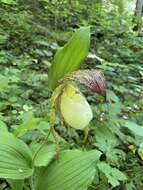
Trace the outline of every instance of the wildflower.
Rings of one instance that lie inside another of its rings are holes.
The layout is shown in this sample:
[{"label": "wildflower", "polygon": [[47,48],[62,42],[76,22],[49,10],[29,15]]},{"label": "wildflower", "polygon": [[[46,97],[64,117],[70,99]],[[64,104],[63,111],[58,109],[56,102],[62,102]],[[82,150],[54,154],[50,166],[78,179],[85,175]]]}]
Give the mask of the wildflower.
[{"label": "wildflower", "polygon": [[85,98],[76,87],[71,84],[68,84],[64,90],[62,95],[61,96],[60,108],[62,116],[63,116],[65,122],[70,126],[76,129],[83,129],[88,125],[91,120],[93,116],[92,111],[90,107],[90,106]]}]

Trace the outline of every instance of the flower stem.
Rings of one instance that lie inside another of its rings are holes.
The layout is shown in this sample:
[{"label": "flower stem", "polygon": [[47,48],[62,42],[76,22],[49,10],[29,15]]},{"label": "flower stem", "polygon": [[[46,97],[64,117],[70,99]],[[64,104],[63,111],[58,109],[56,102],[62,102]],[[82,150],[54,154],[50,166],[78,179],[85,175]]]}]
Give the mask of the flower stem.
[{"label": "flower stem", "polygon": [[42,143],[38,148],[33,157],[32,162],[33,167],[34,165],[34,161],[36,157],[39,152],[43,147],[46,143],[49,137],[51,132],[53,131],[55,120],[55,111],[53,110],[51,114],[50,123],[50,128],[45,138]]},{"label": "flower stem", "polygon": [[34,161],[36,157],[39,152],[43,147],[46,143],[49,137],[52,130],[53,126],[50,126],[50,128],[45,138],[42,143],[37,150],[34,155],[32,161],[32,162],[34,166]]},{"label": "flower stem", "polygon": [[31,190],[35,190],[33,179],[33,176],[31,176],[30,179],[30,186]]}]

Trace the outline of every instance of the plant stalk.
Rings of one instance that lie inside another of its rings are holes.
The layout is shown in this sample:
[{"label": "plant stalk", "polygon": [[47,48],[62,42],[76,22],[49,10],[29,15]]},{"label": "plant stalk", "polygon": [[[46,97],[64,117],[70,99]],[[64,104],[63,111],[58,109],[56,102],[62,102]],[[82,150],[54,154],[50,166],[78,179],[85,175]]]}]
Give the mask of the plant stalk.
[{"label": "plant stalk", "polygon": [[35,190],[33,179],[33,174],[30,178],[30,186],[31,190]]}]

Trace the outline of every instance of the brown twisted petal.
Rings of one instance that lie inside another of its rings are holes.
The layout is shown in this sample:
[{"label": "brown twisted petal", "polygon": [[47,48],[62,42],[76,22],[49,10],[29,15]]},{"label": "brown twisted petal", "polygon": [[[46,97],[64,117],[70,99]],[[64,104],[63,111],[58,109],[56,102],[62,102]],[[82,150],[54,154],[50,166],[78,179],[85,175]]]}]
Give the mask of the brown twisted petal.
[{"label": "brown twisted petal", "polygon": [[66,77],[66,79],[79,81],[82,85],[83,84],[91,89],[92,91],[97,93],[105,98],[106,101],[106,84],[105,79],[102,73],[100,73],[102,72],[95,69],[90,69],[92,70],[79,70],[72,73]]}]

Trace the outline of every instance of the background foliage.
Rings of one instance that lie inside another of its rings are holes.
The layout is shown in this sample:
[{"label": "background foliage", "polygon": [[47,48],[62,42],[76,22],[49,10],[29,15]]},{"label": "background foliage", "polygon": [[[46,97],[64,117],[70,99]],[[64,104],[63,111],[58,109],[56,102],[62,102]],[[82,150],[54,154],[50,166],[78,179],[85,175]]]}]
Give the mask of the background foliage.
[{"label": "background foliage", "polygon": [[[102,99],[82,88],[91,106],[94,113],[94,118],[91,124],[87,142],[83,143],[83,134],[70,128],[66,129],[57,117],[56,126],[57,132],[62,138],[60,142],[61,149],[70,149],[75,148],[85,150],[99,149],[102,153],[92,185],[87,186],[89,190],[97,189],[102,190],[112,189],[139,190],[143,190],[143,177],[142,173],[143,167],[143,65],[143,32],[141,27],[142,21],[135,17],[134,3],[130,1],[119,1],[109,0],[105,1],[95,0],[64,0],[60,1],[56,0],[29,0],[25,1],[21,0],[1,0],[0,3],[0,131],[9,130],[29,144],[32,142],[38,143],[45,135],[50,123],[38,118],[43,118],[50,113],[48,105],[51,93],[48,88],[48,71],[55,53],[58,48],[66,43],[74,30],[80,26],[91,25],[91,45],[89,54],[81,68],[98,68],[103,70],[107,81],[108,91],[108,104],[103,103]],[[8,183],[1,179],[0,189],[9,189],[12,182]],[[55,153],[53,146],[49,156],[43,163],[48,163]],[[90,165],[91,169],[91,178],[95,171]],[[51,171],[50,178],[54,178],[55,174]],[[42,163],[37,159],[37,165]],[[84,162],[88,164],[86,158]],[[51,183],[50,189],[53,188]]]}]

